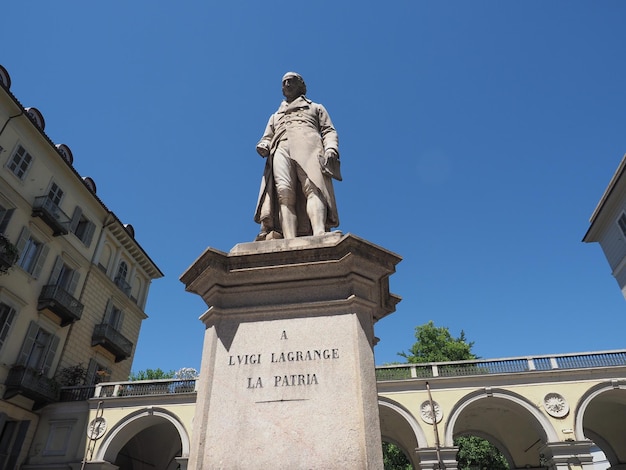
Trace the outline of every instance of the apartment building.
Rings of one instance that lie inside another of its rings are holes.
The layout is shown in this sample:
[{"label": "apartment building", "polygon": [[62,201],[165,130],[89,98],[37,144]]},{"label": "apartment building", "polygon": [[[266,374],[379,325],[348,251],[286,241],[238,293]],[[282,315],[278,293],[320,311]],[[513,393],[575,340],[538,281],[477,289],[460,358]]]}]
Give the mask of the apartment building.
[{"label": "apartment building", "polygon": [[[54,142],[45,132],[45,118],[37,108],[23,106],[11,92],[11,80],[7,70],[0,65],[0,469],[18,468],[32,456],[53,456],[79,434],[84,435],[85,424],[79,419],[44,418],[50,405],[63,400],[86,399],[61,395],[61,386],[89,385],[104,381],[122,381],[128,378],[152,280],[162,277],[162,273],[136,240],[133,227],[120,221],[98,196],[95,179],[79,174],[73,166],[74,157],[68,144]],[[30,448],[38,426],[52,436],[39,448]]]}]

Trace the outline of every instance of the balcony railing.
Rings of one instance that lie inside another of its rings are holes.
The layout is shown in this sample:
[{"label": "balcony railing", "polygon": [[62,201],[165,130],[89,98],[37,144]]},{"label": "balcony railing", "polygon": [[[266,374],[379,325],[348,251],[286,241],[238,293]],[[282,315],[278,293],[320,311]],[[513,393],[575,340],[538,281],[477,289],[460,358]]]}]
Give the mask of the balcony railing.
[{"label": "balcony railing", "polygon": [[48,310],[61,319],[61,326],[66,326],[80,319],[83,311],[84,306],[62,287],[58,285],[48,285],[43,287],[38,300],[38,311]]},{"label": "balcony railing", "polygon": [[121,382],[113,383],[101,383],[96,386],[94,397],[98,398],[109,397],[132,397],[179,394],[195,392],[197,379],[166,379],[162,380]]},{"label": "balcony railing", "polygon": [[130,296],[131,288],[130,284],[123,278],[119,276],[114,279],[114,282],[117,287],[118,286],[121,291],[128,296]]},{"label": "balcony railing", "polygon": [[104,323],[95,326],[92,338],[92,346],[101,346],[110,352],[115,355],[115,362],[119,362],[131,356],[133,345],[133,343],[126,338],[109,324]]},{"label": "balcony railing", "polygon": [[160,395],[174,395],[188,393],[195,393],[197,380],[198,379],[169,379],[146,381],[115,382],[102,383],[90,386],[84,386],[62,387],[60,391],[60,401],[83,401],[92,398],[142,397]]},{"label": "balcony railing", "polygon": [[92,385],[90,386],[80,386],[62,387],[60,390],[60,397],[59,401],[63,402],[78,401],[85,401],[94,396],[96,385]]},{"label": "balcony railing", "polygon": [[68,234],[69,230],[70,218],[47,196],[36,197],[33,205],[32,216],[39,217],[53,230],[53,235],[55,236]]},{"label": "balcony railing", "polygon": [[34,408],[36,409],[59,400],[59,387],[56,381],[45,376],[44,374],[37,370],[23,366],[14,366],[9,372],[8,376],[5,383],[6,388],[4,398],[7,399],[20,394],[34,401]]},{"label": "balcony railing", "polygon": [[383,381],[443,377],[457,377],[477,375],[507,374],[524,372],[558,370],[568,370],[590,368],[620,366],[626,366],[626,350],[604,352],[556,355],[549,355],[515,358],[448,362],[378,366],[376,370],[377,381]]}]

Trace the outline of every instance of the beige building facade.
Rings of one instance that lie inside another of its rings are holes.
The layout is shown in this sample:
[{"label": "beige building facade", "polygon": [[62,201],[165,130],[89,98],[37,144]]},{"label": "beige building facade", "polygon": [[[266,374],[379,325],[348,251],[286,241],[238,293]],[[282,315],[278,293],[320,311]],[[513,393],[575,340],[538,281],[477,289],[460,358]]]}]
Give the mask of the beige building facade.
[{"label": "beige building facade", "polygon": [[[79,174],[73,166],[74,157],[68,145],[53,142],[45,132],[45,119],[40,111],[32,107],[24,107],[10,91],[11,81],[8,71],[0,66],[0,468],[17,468],[28,459],[29,448],[46,406],[67,399],[61,389],[62,385],[95,384],[103,380],[127,380],[141,324],[146,317],[144,310],[151,282],[163,274],[135,240],[132,226],[123,224],[98,196],[95,180]],[[53,425],[70,433],[76,431],[65,422]]]}]

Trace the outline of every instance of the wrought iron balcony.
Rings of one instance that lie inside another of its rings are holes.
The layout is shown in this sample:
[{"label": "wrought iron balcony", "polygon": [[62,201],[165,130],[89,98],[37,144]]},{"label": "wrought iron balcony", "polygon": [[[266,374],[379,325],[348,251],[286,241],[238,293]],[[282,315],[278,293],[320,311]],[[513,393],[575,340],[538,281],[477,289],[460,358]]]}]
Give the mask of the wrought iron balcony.
[{"label": "wrought iron balcony", "polygon": [[115,362],[119,362],[131,356],[133,345],[133,343],[126,338],[109,324],[104,323],[95,326],[92,338],[92,347],[100,345],[115,356]]},{"label": "wrought iron balcony", "polygon": [[20,394],[34,401],[34,410],[51,403],[57,402],[59,398],[59,386],[56,381],[47,377],[40,371],[23,366],[14,366],[10,370],[5,383],[6,388],[4,398],[8,399]]},{"label": "wrought iron balcony", "polygon": [[130,296],[131,288],[130,284],[123,278],[121,276],[117,276],[114,280],[115,285],[119,287],[122,292],[128,296]]},{"label": "wrought iron balcony", "polygon": [[41,218],[53,231],[53,236],[64,235],[69,233],[70,218],[47,196],[36,197],[33,205],[32,216]]},{"label": "wrought iron balcony", "polygon": [[80,386],[62,387],[60,390],[60,396],[59,401],[64,402],[81,401],[85,401],[94,396],[94,393],[96,389],[96,385],[92,385],[90,386]]},{"label": "wrought iron balcony", "polygon": [[61,319],[61,326],[66,326],[80,319],[83,311],[84,306],[62,287],[58,285],[48,285],[43,287],[38,300],[38,311],[48,310]]}]

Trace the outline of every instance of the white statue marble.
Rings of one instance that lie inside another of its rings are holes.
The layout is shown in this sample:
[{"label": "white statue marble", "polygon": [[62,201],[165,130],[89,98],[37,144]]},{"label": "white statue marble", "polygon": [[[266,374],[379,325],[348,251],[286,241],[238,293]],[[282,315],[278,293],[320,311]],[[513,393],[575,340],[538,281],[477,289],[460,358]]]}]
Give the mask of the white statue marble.
[{"label": "white statue marble", "polygon": [[264,133],[256,148],[260,155],[267,158],[254,220],[262,226],[256,241],[276,238],[292,238],[309,235],[322,235],[339,224],[332,179],[341,180],[337,133],[324,106],[313,102],[306,97],[306,86],[302,76],[293,72],[289,72],[282,77],[282,91],[285,98],[275,113],[271,115]]}]

